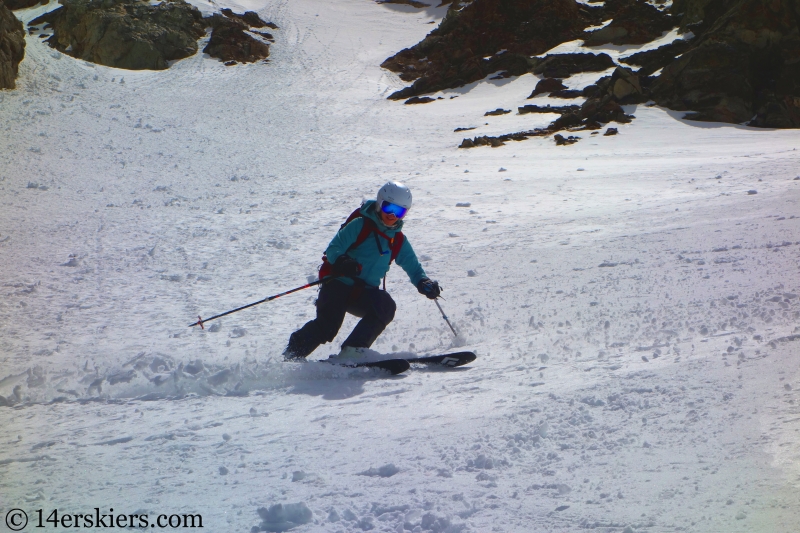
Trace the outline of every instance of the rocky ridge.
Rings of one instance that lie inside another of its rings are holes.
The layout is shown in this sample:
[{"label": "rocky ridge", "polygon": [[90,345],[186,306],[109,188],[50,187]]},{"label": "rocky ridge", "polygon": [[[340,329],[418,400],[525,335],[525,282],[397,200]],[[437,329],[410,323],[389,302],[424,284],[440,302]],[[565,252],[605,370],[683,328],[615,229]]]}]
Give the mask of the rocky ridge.
[{"label": "rocky ridge", "polygon": [[25,37],[23,25],[14,15],[8,7],[4,4],[4,0],[0,0],[0,89],[15,89],[19,63],[23,60],[25,45]]},{"label": "rocky ridge", "polygon": [[[564,129],[597,129],[606,123],[631,121],[620,105],[650,102],[675,110],[688,111],[687,119],[725,122],[772,128],[800,128],[800,0],[676,0],[669,9],[639,0],[610,0],[596,6],[565,0],[546,2],[539,0],[453,0],[442,23],[421,42],[389,58],[381,65],[412,85],[392,94],[389,99],[405,99],[465,85],[495,73],[498,78],[532,73],[543,77],[531,97],[544,93],[563,98],[585,97],[579,112],[564,113],[546,128],[488,138],[465,139],[461,146],[492,145],[536,135],[549,135]],[[541,55],[559,44],[581,38],[584,46],[646,44],[677,28],[683,37],[656,49],[621,57],[618,63],[603,53]],[[617,66],[611,77],[606,76],[582,90],[567,90],[561,80],[579,72],[603,71]]]}]

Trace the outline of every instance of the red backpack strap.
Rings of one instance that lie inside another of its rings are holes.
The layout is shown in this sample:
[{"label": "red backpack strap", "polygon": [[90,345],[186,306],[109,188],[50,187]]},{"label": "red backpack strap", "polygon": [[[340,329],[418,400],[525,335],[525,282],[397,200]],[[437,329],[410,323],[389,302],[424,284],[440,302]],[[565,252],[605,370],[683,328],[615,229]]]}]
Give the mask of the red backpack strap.
[{"label": "red backpack strap", "polygon": [[348,251],[356,248],[364,242],[369,236],[373,231],[377,231],[377,228],[374,222],[368,218],[362,216],[363,225],[359,233],[354,242],[347,250]]},{"label": "red backpack strap", "polygon": [[364,217],[361,213],[361,207],[360,207],[355,210],[348,216],[346,220],[340,227],[340,229],[342,229],[354,219]]},{"label": "red backpack strap", "polygon": [[394,237],[390,241],[391,253],[390,264],[394,261],[399,254],[402,247],[404,243],[404,236],[402,232],[397,232]]}]

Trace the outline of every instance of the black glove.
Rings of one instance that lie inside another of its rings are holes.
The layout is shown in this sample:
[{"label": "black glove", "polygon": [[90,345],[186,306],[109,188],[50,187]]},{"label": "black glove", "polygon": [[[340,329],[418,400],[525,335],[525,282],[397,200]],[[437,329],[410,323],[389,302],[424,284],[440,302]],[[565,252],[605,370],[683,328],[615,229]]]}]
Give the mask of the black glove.
[{"label": "black glove", "polygon": [[348,277],[356,277],[362,271],[362,266],[357,261],[346,254],[342,254],[335,262],[332,269],[332,274],[337,277],[343,276]]},{"label": "black glove", "polygon": [[430,299],[435,299],[440,296],[442,290],[439,285],[437,281],[434,281],[427,278],[423,278],[417,285],[418,291],[425,296]]}]

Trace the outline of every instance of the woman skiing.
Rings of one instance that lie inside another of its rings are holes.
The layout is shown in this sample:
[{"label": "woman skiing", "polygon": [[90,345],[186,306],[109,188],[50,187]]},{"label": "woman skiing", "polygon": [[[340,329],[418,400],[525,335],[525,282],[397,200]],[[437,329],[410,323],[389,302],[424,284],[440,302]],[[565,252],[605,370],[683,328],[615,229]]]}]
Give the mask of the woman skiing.
[{"label": "woman skiing", "polygon": [[396,306],[390,295],[379,287],[393,260],[402,267],[420,293],[431,299],[436,299],[441,291],[438,282],[430,280],[426,275],[410,244],[401,231],[404,217],[412,205],[412,193],[404,184],[389,181],[378,191],[376,200],[366,202],[350,216],[334,237],[326,250],[319,276],[331,279],[322,285],[316,304],[316,317],[291,335],[283,355],[288,360],[304,359],[321,344],[333,341],[343,322],[346,312],[362,318],[342,345],[338,359],[359,359],[365,348],[369,348],[394,317]]}]

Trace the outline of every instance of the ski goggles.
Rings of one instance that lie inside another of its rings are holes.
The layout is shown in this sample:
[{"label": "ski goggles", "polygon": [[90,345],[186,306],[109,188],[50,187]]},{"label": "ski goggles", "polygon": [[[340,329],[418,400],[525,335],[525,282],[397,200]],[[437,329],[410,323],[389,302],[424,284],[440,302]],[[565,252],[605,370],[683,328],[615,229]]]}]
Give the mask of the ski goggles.
[{"label": "ski goggles", "polygon": [[387,201],[383,201],[381,205],[381,211],[384,213],[394,215],[396,218],[401,219],[404,217],[408,210],[407,208],[401,206]]}]

